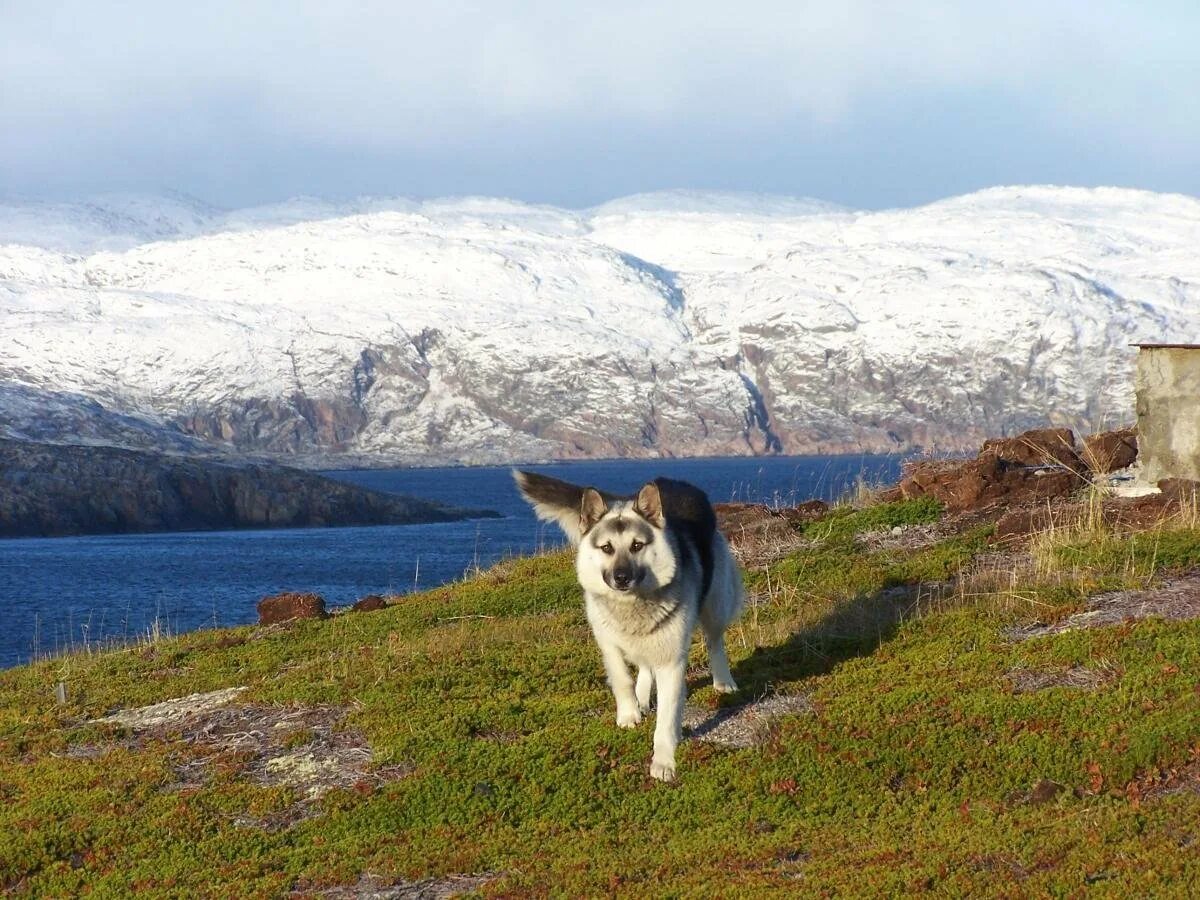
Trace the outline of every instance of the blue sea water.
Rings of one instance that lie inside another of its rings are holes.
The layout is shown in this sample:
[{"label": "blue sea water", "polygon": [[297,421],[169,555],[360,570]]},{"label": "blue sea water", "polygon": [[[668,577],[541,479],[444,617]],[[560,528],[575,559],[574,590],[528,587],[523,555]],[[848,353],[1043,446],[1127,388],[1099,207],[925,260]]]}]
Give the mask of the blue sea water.
[{"label": "blue sea water", "polygon": [[[325,474],[363,486],[503,513],[504,518],[422,525],[176,533],[0,540],[0,668],[83,644],[133,638],[156,627],[175,633],[206,627],[255,622],[258,599],[283,590],[316,591],[332,606],[345,605],[370,593],[399,593],[438,585],[507,556],[525,554],[563,543],[558,529],[539,523],[516,492],[507,467],[474,467],[340,471]],[[530,466],[536,471],[626,494],[658,474],[690,481],[706,490],[714,502],[737,500],[787,506],[811,498],[833,499],[848,491],[860,476],[870,482],[895,481],[901,460],[893,456],[813,456],[793,457],[589,461]]]}]

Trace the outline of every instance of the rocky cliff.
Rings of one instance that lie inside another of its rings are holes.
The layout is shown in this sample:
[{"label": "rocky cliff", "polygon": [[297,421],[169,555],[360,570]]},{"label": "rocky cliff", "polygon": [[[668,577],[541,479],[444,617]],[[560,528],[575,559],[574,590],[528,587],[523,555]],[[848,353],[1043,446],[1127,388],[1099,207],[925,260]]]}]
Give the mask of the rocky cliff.
[{"label": "rocky cliff", "polygon": [[69,534],[313,526],[395,524],[449,521],[494,513],[459,510],[416,499],[372,491],[294,469],[264,464],[233,465],[109,447],[56,446],[0,440],[0,536],[43,536]]}]

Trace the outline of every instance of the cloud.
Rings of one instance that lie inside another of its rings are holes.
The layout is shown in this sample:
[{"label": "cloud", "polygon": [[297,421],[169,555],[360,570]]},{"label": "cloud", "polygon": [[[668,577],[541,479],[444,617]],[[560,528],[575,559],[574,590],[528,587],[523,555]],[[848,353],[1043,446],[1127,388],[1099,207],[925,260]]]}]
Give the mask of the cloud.
[{"label": "cloud", "polygon": [[[394,192],[455,192],[455,169],[464,189],[478,189],[476,174],[491,172],[517,193],[538,195],[548,149],[556,149],[552,169],[609,172],[614,188],[630,179],[612,164],[637,165],[631,146],[640,144],[646,168],[657,171],[682,147],[702,143],[713,183],[745,181],[735,146],[772,140],[788,163],[873,137],[901,141],[932,128],[944,139],[954,123],[940,120],[938,104],[963,115],[1004,120],[1045,145],[1084,136],[1099,160],[1111,155],[1116,170],[1174,172],[1200,150],[1199,65],[1194,49],[1200,14],[1183,5],[1147,9],[1113,0],[1079,3],[841,2],[546,3],[397,3],[259,2],[6,3],[0,35],[1,190],[57,185],[74,189],[148,180],[253,186],[256,180],[271,190],[356,190],[317,168],[327,163],[393,170]],[[1147,142],[1143,159],[1128,146],[1131,134]],[[1080,159],[1080,179],[1104,174]],[[908,133],[893,113],[912,110]],[[426,184],[410,184],[403,170],[422,174]],[[766,168],[761,177],[778,181],[783,171]],[[521,157],[541,155],[521,174]],[[776,189],[797,187],[794,174]],[[900,176],[931,180],[915,169]]]}]

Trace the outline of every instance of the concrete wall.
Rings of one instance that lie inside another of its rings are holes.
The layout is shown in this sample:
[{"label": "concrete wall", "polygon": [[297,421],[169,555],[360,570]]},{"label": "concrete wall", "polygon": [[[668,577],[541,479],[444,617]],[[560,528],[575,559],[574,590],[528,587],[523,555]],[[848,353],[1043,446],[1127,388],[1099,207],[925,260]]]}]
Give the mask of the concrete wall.
[{"label": "concrete wall", "polygon": [[1174,477],[1200,481],[1200,349],[1163,347],[1157,348],[1145,347],[1138,354],[1135,389],[1136,397],[1138,455],[1144,480],[1152,484],[1164,478]]}]

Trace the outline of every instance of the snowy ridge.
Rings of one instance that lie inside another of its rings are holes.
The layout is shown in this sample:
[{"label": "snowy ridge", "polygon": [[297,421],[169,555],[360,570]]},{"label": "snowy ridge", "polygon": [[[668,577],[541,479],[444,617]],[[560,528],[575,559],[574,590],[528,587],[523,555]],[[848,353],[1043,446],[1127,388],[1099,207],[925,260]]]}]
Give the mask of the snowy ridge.
[{"label": "snowy ridge", "polygon": [[262,454],[313,465],[368,462],[495,461],[567,456],[805,452],[968,447],[981,438],[1050,421],[1089,429],[1132,419],[1130,341],[1200,339],[1200,199],[1112,188],[994,188],[909,210],[858,212],[804,199],[677,191],[630,197],[581,212],[491,198],[364,199],[341,204],[303,198],[268,207],[223,212],[184,198],[109,197],[76,204],[0,204],[0,436]]}]

